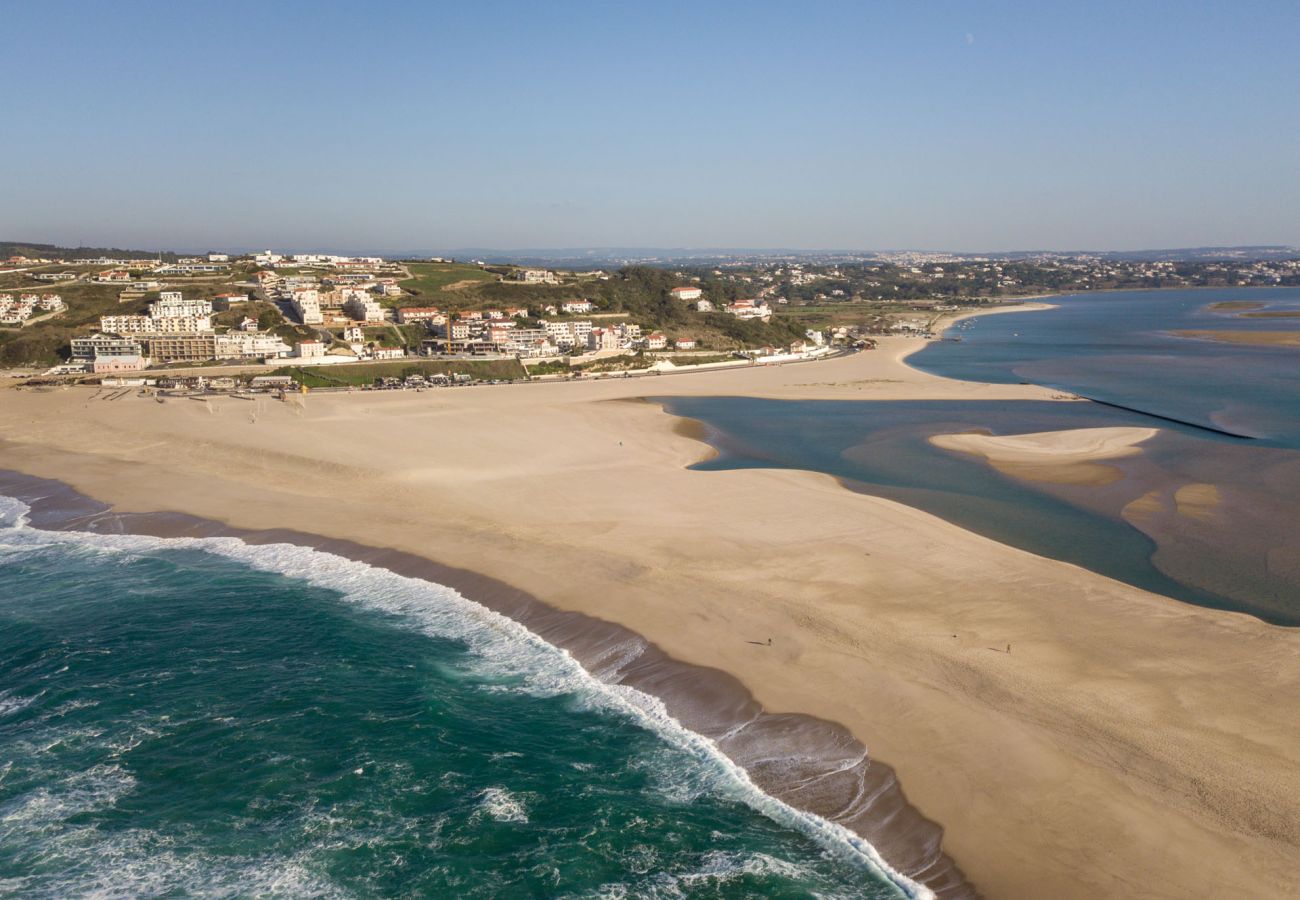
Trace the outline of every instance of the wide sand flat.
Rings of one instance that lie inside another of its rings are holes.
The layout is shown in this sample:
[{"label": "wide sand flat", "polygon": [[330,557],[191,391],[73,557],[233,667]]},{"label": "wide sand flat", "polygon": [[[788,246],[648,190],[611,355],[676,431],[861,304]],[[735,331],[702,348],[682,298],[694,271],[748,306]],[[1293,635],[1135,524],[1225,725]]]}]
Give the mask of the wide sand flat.
[{"label": "wide sand flat", "polygon": [[921,342],[898,339],[873,352],[819,363],[657,378],[403,393],[311,395],[291,401],[92,399],[94,390],[0,391],[0,466],[60,480],[129,511],[179,509],[249,528],[287,527],[406,550],[496,577],[555,605],[623,623],[683,660],[719,667],[738,676],[768,709],[806,712],[844,723],[897,771],[912,802],[947,828],[946,848],[989,897],[1276,897],[1300,894],[1300,632],[1270,627],[1248,617],[1194,608],[987,540],[917,510],[845,490],[830,477],[799,471],[688,471],[706,449],[652,403],[614,402],[649,395],[691,394],[850,399],[1046,399],[1052,392],[1031,386],[963,384],[916,373],[899,362]]}]

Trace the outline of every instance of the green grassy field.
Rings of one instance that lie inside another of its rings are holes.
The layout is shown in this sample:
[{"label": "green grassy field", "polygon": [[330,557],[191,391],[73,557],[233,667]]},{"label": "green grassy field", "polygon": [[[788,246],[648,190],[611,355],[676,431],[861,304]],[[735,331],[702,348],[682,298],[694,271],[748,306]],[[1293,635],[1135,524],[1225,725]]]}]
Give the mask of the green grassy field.
[{"label": "green grassy field", "polygon": [[466,282],[481,283],[495,281],[496,276],[473,265],[450,263],[411,263],[407,266],[413,277],[398,283],[404,290],[414,293],[430,303],[434,303],[433,296],[437,294],[450,285]]}]

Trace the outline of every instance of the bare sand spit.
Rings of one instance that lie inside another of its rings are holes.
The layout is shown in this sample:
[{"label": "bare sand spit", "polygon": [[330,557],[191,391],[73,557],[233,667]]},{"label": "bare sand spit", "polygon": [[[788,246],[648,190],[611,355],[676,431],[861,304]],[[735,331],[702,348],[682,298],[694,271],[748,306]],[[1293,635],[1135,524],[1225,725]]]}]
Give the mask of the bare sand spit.
[{"label": "bare sand spit", "polygon": [[968,433],[937,435],[930,438],[931,443],[942,448],[978,455],[995,462],[1040,464],[1047,463],[1070,463],[1118,458],[1140,453],[1137,445],[1155,436],[1159,429],[1152,428],[1115,426],[1064,430],[1003,436]]},{"label": "bare sand spit", "polygon": [[1182,337],[1220,342],[1262,346],[1300,347],[1300,330],[1290,331],[1211,330],[1187,330],[1174,330],[1172,334]]},{"label": "bare sand spit", "polygon": [[1159,429],[1117,426],[1054,431],[1004,436],[974,433],[934,435],[929,441],[940,448],[982,457],[1004,474],[1035,481],[1068,484],[1104,485],[1122,478],[1122,472],[1114,466],[1101,465],[1100,461],[1130,456],[1140,452],[1139,444],[1156,435]]}]

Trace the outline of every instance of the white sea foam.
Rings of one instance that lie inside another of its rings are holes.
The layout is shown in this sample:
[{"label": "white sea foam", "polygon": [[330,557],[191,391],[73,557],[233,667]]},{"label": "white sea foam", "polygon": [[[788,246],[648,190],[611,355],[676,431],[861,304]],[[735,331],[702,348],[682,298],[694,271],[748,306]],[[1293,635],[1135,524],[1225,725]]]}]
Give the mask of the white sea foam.
[{"label": "white sea foam", "polygon": [[28,525],[28,514],[30,510],[27,504],[15,498],[0,495],[0,529],[22,527]]},{"label": "white sea foam", "polygon": [[85,813],[110,808],[135,787],[135,779],[118,765],[97,765],[83,771],[75,772],[50,785],[44,785],[18,796],[0,808],[0,835],[20,831],[30,834],[43,834],[61,831],[69,818]]},{"label": "white sea foam", "polygon": [[16,695],[10,690],[0,691],[0,719],[4,718],[25,709],[41,697],[46,692],[43,690],[32,696],[27,697]]},{"label": "white sea foam", "polygon": [[522,799],[502,787],[490,787],[481,792],[480,797],[479,810],[497,822],[526,824],[529,820],[526,805]]},{"label": "white sea foam", "polygon": [[708,780],[720,790],[780,824],[813,839],[839,860],[871,869],[891,881],[905,897],[933,897],[931,890],[896,871],[860,836],[815,814],[798,810],[764,792],[709,739],[687,729],[669,715],[661,700],[624,685],[604,683],[585,670],[568,652],[549,644],[520,624],[460,595],[454,589],[293,544],[249,545],[236,538],[156,538],[151,536],[43,531],[26,527],[26,506],[11,498],[0,497],[0,540],[17,548],[56,544],[75,546],[108,556],[130,557],[170,550],[195,550],[218,554],[258,570],[285,575],[342,594],[348,601],[389,614],[430,635],[462,641],[476,653],[475,665],[483,674],[514,681],[514,687],[539,696],[572,695],[582,707],[628,717],[705,766]]},{"label": "white sea foam", "polygon": [[[727,887],[730,883],[746,876],[783,878],[797,884],[807,884],[815,875],[810,868],[759,852],[727,852],[717,851],[705,855],[693,871],[655,874],[640,882],[604,884],[593,891],[578,895],[593,900],[635,897],[650,900],[674,900],[698,895],[702,892],[731,894],[738,891],[740,886]],[[859,900],[859,895],[815,892],[811,895],[823,900]],[[647,874],[648,870],[627,867],[638,874]]]}]

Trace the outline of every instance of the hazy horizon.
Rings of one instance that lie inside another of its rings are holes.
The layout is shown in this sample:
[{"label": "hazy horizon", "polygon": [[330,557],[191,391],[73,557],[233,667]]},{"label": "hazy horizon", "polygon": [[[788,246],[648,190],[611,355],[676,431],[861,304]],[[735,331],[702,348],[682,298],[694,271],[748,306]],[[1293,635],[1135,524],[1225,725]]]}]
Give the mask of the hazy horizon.
[{"label": "hazy horizon", "polygon": [[1017,256],[1041,253],[1063,255],[1151,254],[1206,251],[1282,250],[1300,252],[1300,247],[1288,244],[1202,245],[1194,247],[1088,248],[1048,248],[1026,247],[992,250],[934,247],[852,248],[842,247],[729,247],[721,246],[675,247],[634,246],[620,247],[459,247],[405,248],[343,245],[311,246],[290,244],[265,247],[260,245],[128,245],[119,241],[71,243],[42,240],[14,239],[0,235],[0,243],[23,243],[53,245],[72,250],[90,247],[128,251],[150,251],[185,254],[223,253],[250,255],[266,250],[284,254],[314,253],[363,256],[383,256],[396,259],[430,256],[451,256],[459,259],[474,255],[523,258],[548,256],[570,261],[585,255],[602,262],[623,255],[656,255],[668,258],[695,255],[705,258],[710,256],[781,255],[831,256],[852,255],[928,254],[979,257]]},{"label": "hazy horizon", "polygon": [[544,8],[511,3],[437,4],[228,4],[200,21],[190,9],[146,1],[111,6],[58,1],[5,12],[10,43],[0,65],[6,85],[0,113],[15,128],[0,146],[0,236],[55,244],[187,250],[248,248],[394,250],[628,248],[817,250],[915,248],[952,252],[1071,251],[1300,244],[1300,132],[1299,61],[1289,46],[1300,8],[1284,2],[1181,6],[1168,12],[1113,2],[1090,7],[1087,15],[1029,4],[962,5],[870,10],[851,4],[662,4],[640,10],[586,3]]}]

